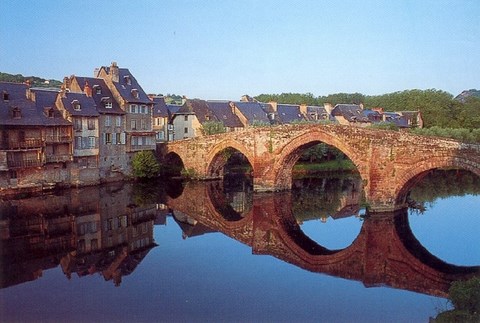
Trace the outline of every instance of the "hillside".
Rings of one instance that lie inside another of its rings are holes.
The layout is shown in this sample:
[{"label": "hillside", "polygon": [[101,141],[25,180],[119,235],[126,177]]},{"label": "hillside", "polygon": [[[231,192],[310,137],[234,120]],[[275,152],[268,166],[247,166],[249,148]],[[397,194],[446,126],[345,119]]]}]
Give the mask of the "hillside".
[{"label": "hillside", "polygon": [[475,97],[480,98],[480,90],[472,89],[468,90],[466,90],[461,93],[457,96],[456,95],[455,99],[463,103],[465,103],[468,98],[471,97]]},{"label": "hillside", "polygon": [[0,81],[5,82],[22,83],[28,80],[30,81],[32,87],[50,87],[58,88],[62,85],[61,81],[51,79],[49,80],[42,78],[34,76],[24,76],[20,74],[13,75],[13,74],[6,73],[0,72]]}]

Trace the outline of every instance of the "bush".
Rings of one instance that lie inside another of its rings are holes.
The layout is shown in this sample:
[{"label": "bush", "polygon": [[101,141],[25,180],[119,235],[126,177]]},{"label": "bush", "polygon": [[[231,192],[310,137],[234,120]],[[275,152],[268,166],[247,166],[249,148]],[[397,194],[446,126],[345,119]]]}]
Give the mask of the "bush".
[{"label": "bush", "polygon": [[160,166],[154,155],[152,151],[142,151],[135,154],[132,159],[132,170],[134,178],[152,178],[157,176],[160,170]]}]

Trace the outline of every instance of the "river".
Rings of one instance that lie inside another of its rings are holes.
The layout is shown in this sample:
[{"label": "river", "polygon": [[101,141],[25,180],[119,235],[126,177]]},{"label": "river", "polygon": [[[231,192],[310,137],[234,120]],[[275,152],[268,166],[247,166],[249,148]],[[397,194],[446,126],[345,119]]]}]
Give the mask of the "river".
[{"label": "river", "polygon": [[480,179],[467,171],[432,171],[410,191],[411,207],[391,214],[370,214],[364,199],[360,179],[352,175],[327,174],[323,177],[296,179],[290,192],[253,194],[249,179],[235,177],[224,182],[181,182],[159,181],[147,184],[122,183],[56,192],[39,196],[5,200],[0,202],[1,222],[0,318],[5,322],[200,322],[424,322],[450,307],[447,301],[448,287],[452,281],[480,275],[480,213]]}]

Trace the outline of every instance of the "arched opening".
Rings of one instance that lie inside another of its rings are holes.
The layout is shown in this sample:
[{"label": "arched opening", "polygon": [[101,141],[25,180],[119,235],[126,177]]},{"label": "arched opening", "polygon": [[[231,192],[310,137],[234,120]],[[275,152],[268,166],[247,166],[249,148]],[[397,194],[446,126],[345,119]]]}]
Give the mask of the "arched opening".
[{"label": "arched opening", "polygon": [[358,170],[353,161],[344,153],[333,146],[320,141],[311,141],[294,149],[286,159],[284,176],[291,172],[292,211],[303,232],[311,239],[323,246],[332,250],[345,248],[352,244],[360,232],[362,224],[362,218],[365,212],[365,195],[363,191],[362,179]]},{"label": "arched opening", "polygon": [[162,170],[163,174],[169,177],[180,177],[182,174],[183,169],[184,171],[184,165],[182,160],[179,155],[173,152],[171,152],[166,155],[162,164]]},{"label": "arched opening", "polygon": [[244,185],[251,186],[252,184],[252,166],[247,157],[243,153],[236,149],[229,146],[217,152],[213,157],[208,167],[207,174],[208,178],[223,178],[226,186]]},{"label": "arched opening", "polygon": [[214,181],[209,184],[208,190],[209,198],[216,211],[226,220],[233,222],[244,219],[251,211],[253,204],[253,191],[251,187],[250,188],[239,185],[225,185],[225,182],[219,181]]},{"label": "arched opening", "polygon": [[417,240],[432,254],[446,262],[457,265],[468,266],[480,264],[480,237],[478,233],[480,229],[480,216],[478,209],[480,202],[480,176],[470,171],[456,168],[436,168],[431,170],[421,172],[409,180],[401,190],[398,198],[399,202],[403,200],[409,205],[409,222],[413,233]]}]

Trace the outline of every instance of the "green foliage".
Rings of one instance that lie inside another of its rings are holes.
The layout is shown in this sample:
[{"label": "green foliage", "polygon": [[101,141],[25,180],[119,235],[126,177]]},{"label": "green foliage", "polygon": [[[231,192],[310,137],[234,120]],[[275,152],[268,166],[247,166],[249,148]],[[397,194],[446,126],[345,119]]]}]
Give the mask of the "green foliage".
[{"label": "green foliage", "polygon": [[420,111],[423,118],[425,127],[458,128],[476,129],[480,128],[480,98],[473,95],[466,98],[462,101],[454,99],[452,95],[444,91],[433,89],[424,90],[414,89],[373,96],[368,96],[358,93],[339,93],[316,97],[309,93],[304,94],[294,93],[270,94],[262,94],[256,97],[257,100],[262,102],[275,101],[279,103],[292,104],[302,104],[322,106],[325,102],[334,105],[341,103],[351,103],[358,104],[363,103],[365,108],[382,107],[386,111]]},{"label": "green foliage", "polygon": [[194,179],[198,178],[196,171],[192,168],[187,168],[189,169],[182,169],[181,174],[182,177],[189,179]]},{"label": "green foliage", "polygon": [[135,154],[132,159],[132,170],[134,178],[153,178],[158,176],[160,170],[160,166],[154,155],[152,151],[142,151]]},{"label": "green foliage", "polygon": [[216,121],[209,121],[202,124],[202,128],[201,130],[203,135],[211,135],[215,134],[224,133],[226,132],[226,130],[222,122]]},{"label": "green foliage", "polygon": [[59,88],[62,84],[62,82],[57,80],[52,80],[54,79],[47,80],[39,77],[31,76],[26,76],[26,77],[20,74],[13,75],[13,74],[4,73],[0,72],[0,81],[5,82],[22,83],[28,80],[30,81],[32,87],[54,87]]},{"label": "green foliage", "polygon": [[455,309],[441,313],[435,318],[435,322],[480,322],[480,277],[475,277],[465,281],[457,281],[452,284],[449,290],[449,299]]},{"label": "green foliage", "polygon": [[419,128],[411,129],[410,131],[415,134],[427,136],[442,137],[455,139],[464,142],[476,143],[480,143],[480,128],[475,129],[457,128],[443,128],[436,126],[428,128]]}]

